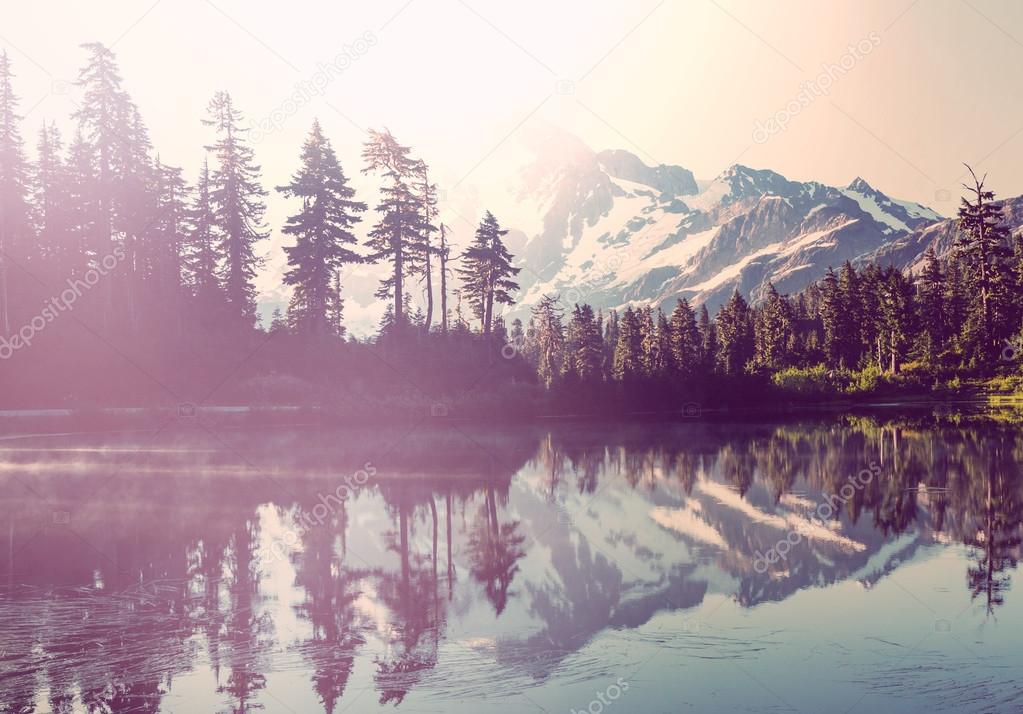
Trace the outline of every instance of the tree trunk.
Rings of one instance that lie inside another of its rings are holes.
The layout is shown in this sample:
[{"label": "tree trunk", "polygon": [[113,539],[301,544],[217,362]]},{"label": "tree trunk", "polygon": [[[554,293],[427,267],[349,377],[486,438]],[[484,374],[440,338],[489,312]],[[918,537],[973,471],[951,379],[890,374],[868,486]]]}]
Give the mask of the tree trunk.
[{"label": "tree trunk", "polygon": [[426,331],[428,334],[432,325],[434,303],[432,277],[432,266],[431,255],[432,251],[429,242],[428,236],[427,238],[425,262],[426,278],[427,305],[426,312]]},{"label": "tree trunk", "polygon": [[446,226],[442,223],[440,227],[440,248],[439,253],[441,304],[441,320],[442,334],[446,336],[448,332],[447,288],[446,273],[447,256],[446,233]]},{"label": "tree trunk", "polygon": [[9,293],[7,273],[8,258],[6,252],[6,230],[5,219],[3,213],[2,203],[0,203],[0,329],[4,336],[9,336],[10,332],[9,297]]},{"label": "tree trunk", "polygon": [[484,336],[489,341],[492,329],[493,311],[493,290],[492,287],[488,289],[485,302],[484,321]]},{"label": "tree trunk", "polygon": [[394,297],[395,301],[394,310],[394,324],[396,331],[400,331],[404,327],[403,300],[403,286],[402,282],[403,262],[402,248],[399,241],[395,251],[394,274]]}]

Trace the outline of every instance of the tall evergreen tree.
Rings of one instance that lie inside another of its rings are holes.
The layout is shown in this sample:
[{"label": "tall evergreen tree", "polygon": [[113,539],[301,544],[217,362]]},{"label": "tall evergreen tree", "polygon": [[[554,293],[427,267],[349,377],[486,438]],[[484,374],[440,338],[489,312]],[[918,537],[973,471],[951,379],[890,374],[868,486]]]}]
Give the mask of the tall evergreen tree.
[{"label": "tall evergreen tree", "polygon": [[777,370],[789,365],[789,347],[793,339],[793,321],[791,308],[787,300],[778,293],[773,284],[769,284],[767,296],[762,306],[757,312],[755,320],[755,352],[754,359],[758,367],[769,370]]},{"label": "tall evergreen tree", "polygon": [[520,287],[511,279],[521,271],[511,265],[512,257],[501,240],[509,232],[501,227],[493,214],[487,211],[476,232],[474,241],[462,255],[462,263],[458,271],[462,278],[463,290],[475,315],[481,322],[483,336],[490,338],[495,303],[510,305],[515,302],[510,293]]},{"label": "tall evergreen tree", "polygon": [[627,382],[636,380],[644,374],[643,335],[642,318],[639,312],[628,306],[620,319],[618,325],[618,337],[614,357],[613,375],[616,380]]},{"label": "tall evergreen tree", "polygon": [[843,329],[845,325],[843,314],[844,305],[837,277],[833,270],[830,266],[821,284],[821,293],[820,316],[822,327],[823,346],[826,363],[829,368],[839,368],[845,366],[845,359],[844,346],[847,335],[843,334]]},{"label": "tall evergreen tree", "polygon": [[921,327],[919,345],[921,356],[928,365],[935,366],[939,363],[939,357],[946,347],[947,336],[946,323],[946,290],[944,276],[933,247],[928,247],[924,255],[924,267],[918,282],[918,296]]},{"label": "tall evergreen tree", "polygon": [[289,268],[284,277],[284,283],[293,287],[294,291],[289,310],[290,325],[296,332],[316,336],[331,334],[339,338],[341,301],[339,275],[345,265],[363,262],[362,258],[349,247],[358,243],[351,227],[361,220],[360,214],[368,208],[364,203],[353,200],[355,195],[331,145],[317,120],[303,146],[300,169],[294,174],[290,183],[276,189],[285,197],[302,199],[301,211],[288,218],[282,232],[295,238],[296,245],[285,247]]},{"label": "tall evergreen tree", "polygon": [[984,359],[992,359],[997,352],[997,338],[995,333],[992,300],[993,287],[998,275],[1004,268],[1004,261],[1009,257],[1008,232],[1004,224],[1001,206],[995,203],[995,194],[984,186],[986,177],[979,179],[968,165],[974,185],[963,185],[973,195],[973,200],[963,196],[958,215],[959,236],[957,246],[961,259],[970,267],[979,302],[978,317],[983,328],[981,337],[980,354]]},{"label": "tall evergreen tree", "polygon": [[558,296],[544,295],[532,310],[532,319],[530,323],[534,329],[534,334],[531,338],[535,345],[538,378],[545,387],[549,388],[562,372],[565,346],[564,333],[561,310],[558,306]]},{"label": "tall evergreen tree", "polygon": [[861,271],[859,280],[861,300],[860,323],[857,329],[863,350],[869,355],[867,361],[876,364],[879,370],[885,368],[885,357],[879,334],[880,297],[882,291],[883,275],[881,270],[877,264],[871,263]]},{"label": "tall evergreen tree", "polygon": [[450,247],[447,241],[447,228],[442,222],[439,228],[439,243],[437,251],[439,272],[440,288],[441,320],[441,326],[442,334],[447,336],[449,328],[448,303],[448,290],[447,283],[450,271],[447,265],[450,259]]},{"label": "tall evergreen tree", "polygon": [[907,353],[915,326],[915,306],[913,298],[913,286],[911,280],[896,268],[890,267],[885,270],[881,285],[879,322],[881,340],[888,357],[888,368],[893,374],[900,372],[901,364]]},{"label": "tall evergreen tree", "polygon": [[851,263],[847,260],[840,269],[838,279],[839,302],[840,308],[838,318],[837,343],[841,364],[848,368],[855,368],[858,364],[862,348],[860,336],[857,328],[861,320],[862,307],[860,279]]},{"label": "tall evergreen tree", "polygon": [[568,327],[565,351],[564,370],[565,374],[584,382],[598,381],[602,375],[602,343],[600,328],[591,306],[575,304]]},{"label": "tall evergreen tree", "polygon": [[189,209],[189,189],[179,168],[168,166],[157,161],[155,169],[155,211],[144,231],[145,262],[142,266],[144,294],[148,297],[146,308],[150,315],[162,317],[165,322],[171,322],[179,333],[183,325],[181,321],[185,295],[184,280],[184,260]]},{"label": "tall evergreen tree", "polygon": [[697,374],[700,369],[702,344],[695,314],[685,298],[679,298],[670,318],[671,354],[673,368],[684,378],[689,378]]},{"label": "tall evergreen tree", "polygon": [[61,281],[78,275],[84,270],[86,261],[84,247],[75,243],[71,231],[71,217],[74,209],[70,189],[70,171],[63,158],[63,145],[59,129],[52,123],[44,122],[37,139],[37,157],[32,178],[33,200],[35,229],[39,244],[39,257],[52,277]]},{"label": "tall evergreen tree", "polygon": [[19,127],[21,117],[17,113],[18,99],[13,90],[13,73],[7,53],[3,51],[0,55],[0,329],[5,336],[11,331],[10,301],[15,291],[9,264],[12,260],[31,261],[34,242],[32,238],[28,202],[28,166]]},{"label": "tall evergreen tree", "polygon": [[603,377],[607,382],[615,378],[614,368],[615,360],[615,354],[619,337],[619,317],[617,311],[611,310],[607,319],[606,326],[603,331]]},{"label": "tall evergreen tree", "polygon": [[425,246],[423,240],[421,205],[415,188],[416,177],[420,172],[420,163],[412,157],[410,148],[399,143],[389,131],[370,130],[368,139],[364,146],[363,158],[366,163],[363,173],[378,173],[385,180],[381,190],[381,200],[375,209],[380,217],[370,232],[366,245],[371,250],[366,260],[373,262],[385,261],[390,263],[392,268],[390,276],[382,282],[375,296],[382,299],[393,298],[394,323],[400,331],[407,323],[405,308],[406,279],[420,271],[425,259]]},{"label": "tall evergreen tree", "polygon": [[420,227],[422,256],[423,256],[421,272],[425,284],[426,304],[425,324],[428,333],[433,323],[434,302],[433,273],[432,257],[436,251],[432,244],[432,234],[439,229],[432,224],[437,212],[437,185],[430,183],[428,165],[423,161],[419,161],[417,166],[418,180],[416,185],[421,216]]},{"label": "tall evergreen tree", "polygon": [[751,312],[747,302],[736,289],[726,305],[721,308],[716,318],[718,341],[718,363],[723,373],[729,376],[741,375],[754,354],[754,337]]},{"label": "tall evergreen tree", "polygon": [[[72,115],[78,124],[76,149],[89,154],[93,180],[81,197],[91,199],[92,206],[82,206],[91,224],[88,236],[92,243],[88,250],[96,261],[113,254],[118,243],[128,253],[127,243],[135,238],[133,231],[139,227],[132,218],[138,207],[129,203],[138,196],[131,188],[139,184],[133,180],[141,173],[134,159],[148,147],[134,147],[133,142],[139,138],[134,105],[124,89],[114,53],[99,42],[82,45],[88,56],[85,67],[80,71],[76,84],[82,88],[82,98],[78,110]],[[103,282],[103,322],[108,327],[113,325],[117,285],[124,281],[123,276],[108,276]],[[131,268],[134,259],[129,255],[125,261]],[[130,291],[129,299],[125,301],[130,319]]]},{"label": "tall evergreen tree", "polygon": [[658,359],[658,343],[656,325],[652,306],[646,306],[636,311],[640,326],[641,342],[641,356],[643,373],[648,376],[656,376]]},{"label": "tall evergreen tree", "polygon": [[701,370],[708,373],[714,370],[718,346],[717,329],[715,324],[710,318],[706,304],[701,304],[699,319],[699,329],[701,349]]},{"label": "tall evergreen tree", "polygon": [[216,322],[216,316],[221,315],[226,303],[218,277],[218,241],[214,211],[211,195],[211,177],[207,158],[203,163],[196,186],[190,211],[183,254],[183,281],[190,293],[198,313],[210,324]]},{"label": "tall evergreen tree", "polygon": [[672,347],[672,332],[670,323],[667,317],[658,307],[656,325],[656,358],[654,362],[654,373],[663,378],[674,372],[674,363]]},{"label": "tall evergreen tree", "polygon": [[215,94],[208,107],[209,118],[203,123],[213,128],[218,137],[215,144],[205,147],[216,156],[217,164],[210,178],[210,198],[218,240],[218,252],[221,257],[220,278],[231,320],[251,328],[256,322],[256,293],[254,279],[264,260],[255,253],[256,244],[270,235],[263,225],[266,192],[261,185],[261,169],[254,159],[254,152],[246,139],[247,129],[241,127],[243,116],[235,106],[229,93],[221,90]]}]

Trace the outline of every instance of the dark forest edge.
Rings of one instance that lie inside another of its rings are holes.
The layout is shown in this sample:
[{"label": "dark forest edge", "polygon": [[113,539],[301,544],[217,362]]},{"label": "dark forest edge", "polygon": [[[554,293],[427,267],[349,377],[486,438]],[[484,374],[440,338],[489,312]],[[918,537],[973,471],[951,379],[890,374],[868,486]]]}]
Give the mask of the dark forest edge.
[{"label": "dark forest edge", "polygon": [[[770,290],[762,303],[750,306],[738,291],[714,316],[680,298],[674,305],[631,307],[605,315],[588,305],[565,305],[557,294],[543,297],[526,320],[506,321],[499,312],[516,304],[518,269],[504,243],[505,228],[487,211],[466,251],[452,256],[447,227],[438,221],[438,190],[427,164],[387,131],[368,131],[361,171],[380,179],[376,221],[361,241],[353,231],[370,207],[357,200],[334,149],[318,123],[313,125],[289,182],[275,189],[296,207],[280,231],[295,242],[285,248],[291,304],[265,328],[258,323],[255,278],[264,263],[257,248],[271,233],[264,220],[266,191],[242,115],[227,92],[216,93],[205,120],[213,135],[194,186],[158,158],[137,107],[123,88],[113,53],[93,43],[77,83],[83,94],[72,141],[66,147],[55,124],[43,122],[34,163],[25,156],[10,61],[0,54],[0,365],[4,380],[0,408],[60,408],[84,415],[105,407],[147,407],[191,419],[207,405],[250,405],[270,422],[296,413],[266,408],[285,405],[319,419],[378,421],[432,418],[509,419],[572,415],[615,417],[650,413],[686,419],[726,411],[865,404],[883,401],[982,401],[1023,396],[1019,359],[1023,354],[1023,235],[1011,235],[993,193],[975,175],[959,212],[956,248],[945,257],[929,252],[918,276],[884,266],[845,264],[793,297]],[[370,263],[389,267],[376,295],[389,306],[376,336],[356,340],[345,330],[343,284],[348,266]],[[412,306],[413,290],[424,293],[424,306]]]}]

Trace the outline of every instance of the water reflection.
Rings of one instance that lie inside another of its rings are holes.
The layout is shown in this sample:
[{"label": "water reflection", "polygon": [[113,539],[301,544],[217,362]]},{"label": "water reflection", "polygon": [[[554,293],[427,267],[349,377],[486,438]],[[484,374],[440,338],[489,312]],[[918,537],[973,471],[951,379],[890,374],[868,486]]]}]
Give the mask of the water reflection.
[{"label": "water reflection", "polygon": [[[583,425],[491,431],[456,425],[403,433],[291,429],[167,432],[155,441],[144,435],[37,437],[0,441],[5,546],[0,561],[6,584],[0,602],[0,712],[331,711],[401,707],[417,691],[457,700],[483,697],[507,703],[536,683],[592,677],[603,666],[577,657],[605,631],[637,632],[660,613],[691,610],[712,597],[727,596],[746,611],[812,589],[841,604],[828,586],[849,581],[871,589],[927,547],[961,548],[965,558],[951,560],[969,606],[991,619],[1005,606],[1021,549],[1023,437],[1008,427],[844,419],[799,424]],[[341,482],[369,460],[377,471],[346,500],[329,499]],[[871,480],[843,491],[851,476],[874,464]],[[716,656],[737,642],[702,643],[702,656]],[[825,521],[818,518],[824,503],[834,506]]]}]

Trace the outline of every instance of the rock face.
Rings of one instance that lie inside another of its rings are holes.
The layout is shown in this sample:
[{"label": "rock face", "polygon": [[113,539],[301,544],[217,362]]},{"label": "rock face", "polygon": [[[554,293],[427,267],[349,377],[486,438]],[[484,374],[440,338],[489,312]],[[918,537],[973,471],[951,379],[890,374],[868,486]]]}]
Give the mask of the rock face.
[{"label": "rock face", "polygon": [[[551,146],[534,148],[538,159],[521,172],[518,195],[520,224],[533,221],[520,261],[523,296],[520,311],[536,303],[544,294],[559,293],[565,303],[586,302],[603,310],[650,304],[670,310],[678,296],[716,311],[736,287],[755,302],[763,296],[770,282],[782,293],[794,293],[823,276],[829,267],[876,256],[904,265],[923,252],[920,246],[947,222],[930,208],[889,197],[858,178],[845,188],[790,180],[773,171],[733,165],[699,191],[691,172],[679,166],[649,166],[626,150],[593,152],[576,138],[555,134],[548,138]],[[508,224],[517,227],[514,214]]]},{"label": "rock face", "polygon": [[692,173],[688,170],[678,166],[660,165],[654,168],[648,166],[638,157],[628,151],[620,150],[606,150],[597,155],[600,165],[611,177],[630,181],[651,187],[659,191],[663,197],[672,198],[681,196],[697,194],[699,191]]}]

